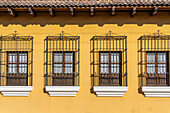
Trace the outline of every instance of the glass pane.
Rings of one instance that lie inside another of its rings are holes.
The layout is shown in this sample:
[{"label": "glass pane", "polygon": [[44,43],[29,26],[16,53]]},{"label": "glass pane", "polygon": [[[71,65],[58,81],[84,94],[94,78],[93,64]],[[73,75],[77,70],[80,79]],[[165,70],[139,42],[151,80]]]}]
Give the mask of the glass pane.
[{"label": "glass pane", "polygon": [[100,73],[109,73],[109,64],[101,64],[100,67]]},{"label": "glass pane", "polygon": [[73,73],[73,64],[65,64],[65,73]]},{"label": "glass pane", "polygon": [[8,73],[17,73],[17,64],[8,64]]},{"label": "glass pane", "polygon": [[119,64],[111,64],[111,73],[119,73]]},{"label": "glass pane", "polygon": [[19,56],[19,63],[27,63],[27,53],[20,53]]},{"label": "glass pane", "polygon": [[111,56],[111,63],[118,63],[119,61],[119,53],[112,53]]},{"label": "glass pane", "polygon": [[68,62],[72,63],[73,61],[73,53],[65,53],[65,62],[68,63]]},{"label": "glass pane", "polygon": [[155,62],[155,53],[147,53],[147,62],[153,62],[151,63]]},{"label": "glass pane", "polygon": [[109,53],[100,53],[101,57],[100,55],[101,59],[101,63],[109,63]]},{"label": "glass pane", "polygon": [[63,65],[61,64],[54,64],[54,73],[62,73],[63,71]]},{"label": "glass pane", "polygon": [[158,73],[166,73],[166,64],[158,64]]},{"label": "glass pane", "polygon": [[63,62],[63,53],[54,53],[54,62],[61,62],[59,63]]},{"label": "glass pane", "polygon": [[9,53],[8,56],[9,59],[8,60],[9,63],[16,63],[17,61],[17,53]]},{"label": "glass pane", "polygon": [[147,73],[155,73],[155,64],[147,64]]},{"label": "glass pane", "polygon": [[166,53],[158,53],[158,62],[161,63],[159,62],[164,63],[166,62]]},{"label": "glass pane", "polygon": [[19,64],[19,73],[27,73],[27,64]]}]

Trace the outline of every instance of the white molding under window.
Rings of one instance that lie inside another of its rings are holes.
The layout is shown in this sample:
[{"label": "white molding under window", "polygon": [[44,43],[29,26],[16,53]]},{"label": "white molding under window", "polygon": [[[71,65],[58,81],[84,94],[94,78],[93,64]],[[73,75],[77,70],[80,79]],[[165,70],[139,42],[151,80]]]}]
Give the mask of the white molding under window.
[{"label": "white molding under window", "polygon": [[3,95],[4,96],[29,96],[30,92],[33,90],[33,86],[0,86],[0,91]]},{"label": "white molding under window", "polygon": [[124,97],[122,96],[126,93],[124,92],[127,92],[128,88],[128,86],[93,86],[93,89],[95,93],[96,93],[98,97]]},{"label": "white molding under window", "polygon": [[170,86],[142,86],[142,90],[144,93],[145,97],[170,97]]},{"label": "white molding under window", "polygon": [[80,88],[80,86],[46,86],[45,88],[47,92],[48,92],[50,96],[76,96],[76,95]]}]

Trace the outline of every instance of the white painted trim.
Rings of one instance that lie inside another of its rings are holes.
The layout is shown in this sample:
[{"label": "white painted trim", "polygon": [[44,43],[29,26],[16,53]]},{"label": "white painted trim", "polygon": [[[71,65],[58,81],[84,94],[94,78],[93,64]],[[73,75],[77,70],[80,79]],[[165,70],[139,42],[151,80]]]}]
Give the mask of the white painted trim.
[{"label": "white painted trim", "polygon": [[170,97],[170,86],[142,86],[142,90],[144,93],[145,97]]},{"label": "white painted trim", "polygon": [[126,93],[124,92],[127,92],[128,88],[128,86],[93,86],[93,89],[95,93],[96,93],[98,97],[124,97],[122,96]]},{"label": "white painted trim", "polygon": [[50,96],[76,96],[76,95],[80,88],[80,86],[46,86],[45,88],[47,92],[48,92]]},{"label": "white painted trim", "polygon": [[4,96],[29,96],[30,92],[33,90],[33,86],[0,86],[0,91],[3,95]]}]

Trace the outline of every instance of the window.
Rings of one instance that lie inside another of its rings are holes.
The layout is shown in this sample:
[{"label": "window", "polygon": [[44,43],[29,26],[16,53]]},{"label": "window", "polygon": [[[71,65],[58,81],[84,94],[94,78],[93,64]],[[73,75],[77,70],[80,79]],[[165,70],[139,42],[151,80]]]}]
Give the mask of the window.
[{"label": "window", "polygon": [[161,86],[168,85],[168,80],[167,82],[168,78],[167,74],[168,72],[168,61],[167,63],[168,59],[167,61],[168,57],[168,53],[166,52],[157,52],[151,51],[153,52],[147,52],[146,55],[147,55],[146,66],[147,78],[146,76],[147,81],[146,81],[148,86],[157,86],[155,85]]},{"label": "window", "polygon": [[93,86],[127,86],[127,47],[126,36],[111,36],[106,35],[108,36],[94,36],[91,40],[91,74]]},{"label": "window", "polygon": [[139,38],[138,41],[139,48],[138,52],[138,56],[139,64],[138,62],[139,68],[139,79],[142,86],[169,86],[169,44],[170,36],[164,35],[160,35],[159,33],[152,36],[146,35]]},{"label": "window", "polygon": [[27,81],[28,79],[28,59],[27,61],[28,53],[26,52],[18,52],[20,53],[14,52],[7,52],[7,58],[8,56],[7,65],[7,85],[12,86],[17,85],[21,86],[25,86],[29,83]]},{"label": "window", "polygon": [[46,86],[79,86],[79,49],[80,51],[79,42],[79,36],[65,36],[64,33],[62,33],[58,36],[47,36],[47,37],[44,42],[46,46],[45,47],[45,59],[46,79]]},{"label": "window", "polygon": [[99,66],[100,70],[99,80],[100,78],[99,83],[101,85],[121,85],[122,80],[121,80],[122,78],[120,73],[122,73],[121,70],[122,72],[121,67],[121,52],[115,53],[104,52],[100,52],[100,62]]},{"label": "window", "polygon": [[1,86],[32,86],[33,65],[33,37],[29,36],[17,36],[15,32],[15,34],[8,36],[1,36],[0,41],[1,41],[0,48],[1,46],[0,56],[1,62],[0,61],[0,66],[1,74],[0,72],[1,78],[0,76]]},{"label": "window", "polygon": [[63,51],[56,53],[57,52],[53,52],[54,61],[53,62],[53,75],[54,73],[53,80],[53,84],[54,86],[63,85],[63,84],[66,85],[71,86],[69,85],[74,85],[74,76],[73,78],[74,72],[73,74],[74,70],[74,52],[66,52],[68,51],[62,52]]}]

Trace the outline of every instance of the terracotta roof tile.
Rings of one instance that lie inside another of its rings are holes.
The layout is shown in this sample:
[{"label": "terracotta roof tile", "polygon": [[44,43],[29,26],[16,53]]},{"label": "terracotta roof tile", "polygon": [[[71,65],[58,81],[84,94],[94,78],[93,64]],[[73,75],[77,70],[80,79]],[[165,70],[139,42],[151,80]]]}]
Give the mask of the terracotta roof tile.
[{"label": "terracotta roof tile", "polygon": [[114,5],[119,6],[130,6],[134,5],[143,6],[155,5],[164,6],[170,6],[170,0],[0,0],[0,7],[5,7],[9,6],[16,7],[74,7],[91,7],[91,6],[95,7],[112,6]]}]

